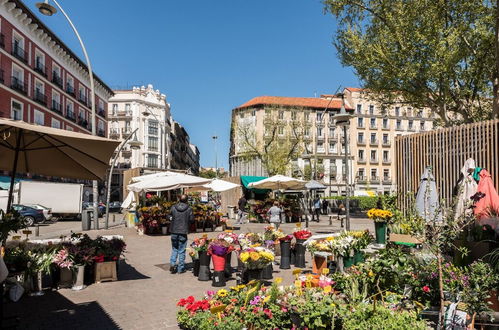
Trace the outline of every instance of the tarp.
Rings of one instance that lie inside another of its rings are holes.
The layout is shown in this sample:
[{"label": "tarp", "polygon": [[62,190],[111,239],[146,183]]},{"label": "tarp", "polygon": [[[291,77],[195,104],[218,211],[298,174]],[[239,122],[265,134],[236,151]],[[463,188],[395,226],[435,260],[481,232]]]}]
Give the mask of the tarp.
[{"label": "tarp", "polygon": [[439,204],[439,199],[435,181],[431,169],[431,167],[427,167],[424,172],[421,178],[420,185],[416,197],[416,210],[421,217],[427,222],[432,221],[442,221],[442,216]]},{"label": "tarp", "polygon": [[[479,172],[480,179],[477,190],[483,197],[476,202],[474,211],[475,215],[481,224],[485,224],[484,222],[486,219],[493,218],[497,220],[497,216],[495,215],[499,213],[499,196],[494,186],[490,173],[487,170],[483,169]],[[495,229],[497,226],[497,222],[490,223],[486,223],[490,225]]]},{"label": "tarp", "polygon": [[161,172],[149,174],[144,175],[131,178],[131,182],[133,183],[137,182],[142,181],[159,178],[161,177],[177,175],[182,174],[184,173],[182,173],[171,171],[164,171],[162,172]]},{"label": "tarp", "polygon": [[264,176],[241,176],[241,182],[244,187],[257,194],[263,194],[268,192],[270,190],[268,189],[263,189],[251,188],[247,186],[250,184],[250,183],[259,181],[268,178]]}]

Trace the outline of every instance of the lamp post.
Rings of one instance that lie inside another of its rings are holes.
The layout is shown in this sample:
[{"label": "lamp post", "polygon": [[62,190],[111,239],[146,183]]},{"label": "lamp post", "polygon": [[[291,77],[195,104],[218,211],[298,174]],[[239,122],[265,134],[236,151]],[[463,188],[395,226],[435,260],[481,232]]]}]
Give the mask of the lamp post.
[{"label": "lamp post", "polygon": [[135,150],[139,149],[143,142],[138,141],[136,135],[137,130],[140,128],[136,128],[126,139],[121,142],[117,149],[116,153],[111,162],[111,167],[108,176],[107,188],[106,199],[106,210],[105,229],[108,229],[109,223],[109,208],[111,188],[111,184],[113,172],[115,165],[117,159],[124,146],[125,146],[132,136],[134,136],[134,140],[128,143],[130,146],[130,148]]},{"label": "lamp post", "polygon": [[217,142],[218,136],[214,135],[212,138],[214,142],[215,158],[215,168],[216,178],[218,178],[218,166],[217,149]]},{"label": "lamp post", "polygon": [[348,150],[348,138],[347,131],[351,117],[353,119],[353,115],[346,112],[345,107],[344,93],[341,93],[342,105],[339,113],[335,114],[333,118],[338,126],[343,126],[344,139],[345,145],[345,158],[344,156],[345,164],[345,185],[346,189],[345,208],[346,208],[345,221],[346,231],[350,230],[350,207],[349,203],[350,191],[349,181]]},{"label": "lamp post", "polygon": [[[92,128],[91,126],[92,135],[96,136],[96,122],[95,99],[95,90],[93,72],[90,60],[84,44],[75,26],[69,17],[63,9],[56,0],[51,0],[58,8],[70,25],[79,41],[85,58],[89,74],[90,81],[91,99],[91,120]],[[93,188],[93,204],[94,214],[95,228],[99,230],[98,211],[97,205],[98,199],[98,185],[97,180],[93,180],[92,184]],[[57,9],[49,4],[49,0],[45,0],[44,2],[39,2],[35,4],[38,9],[40,13],[46,16],[51,16],[57,13]]]},{"label": "lamp post", "polygon": [[[158,117],[152,112],[147,108],[146,109],[142,114],[146,118],[152,115],[155,120],[159,122],[161,131],[161,147],[160,145],[161,151],[161,167],[162,169],[166,167],[168,169],[170,168],[169,155],[169,145],[167,142],[166,145],[165,151],[163,151],[163,138],[169,139],[164,128],[164,121],[158,119]],[[165,163],[167,163],[166,165],[165,167]]]}]

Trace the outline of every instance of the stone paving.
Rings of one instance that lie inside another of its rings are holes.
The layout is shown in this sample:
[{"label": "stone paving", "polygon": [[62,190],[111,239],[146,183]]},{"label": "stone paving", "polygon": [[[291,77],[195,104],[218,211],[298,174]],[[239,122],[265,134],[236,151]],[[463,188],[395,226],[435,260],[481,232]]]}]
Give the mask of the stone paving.
[{"label": "stone paving", "polygon": [[[189,272],[172,275],[167,270],[171,248],[169,236],[139,236],[133,228],[120,227],[107,230],[89,232],[91,236],[114,234],[124,235],[127,245],[126,260],[121,262],[117,281],[90,285],[82,291],[73,291],[69,289],[61,289],[57,291],[46,291],[46,295],[39,297],[23,297],[18,303],[6,302],[4,306],[5,317],[18,317],[18,329],[177,329],[176,318],[176,301],[191,294],[198,297],[208,290],[213,289],[210,282],[200,282]],[[310,223],[310,229],[315,233],[325,233],[340,230],[339,222],[335,221],[330,226],[327,217],[322,216],[320,223]],[[357,219],[353,218],[351,224],[352,229],[366,229],[373,230],[372,222],[367,219]],[[284,283],[292,283],[292,270],[279,270],[277,265],[274,271],[274,277],[279,276],[284,278]],[[265,224],[245,224],[235,232],[262,231]],[[296,224],[282,224],[283,232],[291,232]],[[202,233],[189,234],[189,240],[202,235]],[[227,287],[235,284],[235,279],[227,280]],[[232,266],[236,265],[236,259],[233,255]],[[207,232],[209,237],[218,234]],[[311,267],[310,260],[307,260],[307,267]]]}]

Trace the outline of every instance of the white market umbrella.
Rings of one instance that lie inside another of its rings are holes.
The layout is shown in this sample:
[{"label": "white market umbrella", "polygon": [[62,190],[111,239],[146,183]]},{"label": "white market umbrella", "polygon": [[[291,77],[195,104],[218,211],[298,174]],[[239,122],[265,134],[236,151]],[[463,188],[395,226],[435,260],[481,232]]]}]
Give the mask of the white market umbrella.
[{"label": "white market umbrella", "polygon": [[473,177],[473,173],[475,169],[475,160],[471,159],[466,160],[461,170],[460,177],[455,189],[456,200],[455,211],[455,219],[459,218],[467,213],[471,213],[470,207],[473,203],[471,197],[477,193],[478,186],[476,182]]},{"label": "white market umbrella", "polygon": [[130,191],[125,199],[121,205],[122,208],[127,209],[134,201],[135,203],[135,193],[131,191]]},{"label": "white market umbrella", "polygon": [[241,185],[219,179],[213,179],[211,182],[202,186],[190,188],[189,191],[207,191],[222,192],[230,190],[239,187]]},{"label": "white market umbrella", "polygon": [[311,180],[305,184],[305,187],[309,190],[322,190],[326,189],[326,186],[317,181],[313,180]]},{"label": "white market umbrella", "polygon": [[435,220],[436,221],[442,221],[442,215],[440,211],[438,192],[436,186],[435,180],[430,167],[426,167],[420,181],[420,185],[416,197],[416,210],[419,216],[421,216],[427,222]]},{"label": "white market umbrella", "polygon": [[208,179],[190,175],[184,174],[176,174],[178,175],[173,175],[158,177],[154,179],[145,180],[141,181],[128,185],[128,190],[135,192],[165,191],[183,188],[195,187],[204,185],[210,183],[212,179]]},{"label": "white market umbrella", "polygon": [[143,175],[141,176],[133,177],[131,180],[132,183],[143,181],[156,179],[161,177],[178,175],[183,173],[168,171],[164,171],[166,172],[161,172]]},{"label": "white market umbrella", "polygon": [[289,177],[281,175],[276,175],[259,181],[253,182],[248,185],[249,188],[268,189],[276,190],[285,189],[291,189],[300,190],[305,189],[307,182],[302,180]]}]

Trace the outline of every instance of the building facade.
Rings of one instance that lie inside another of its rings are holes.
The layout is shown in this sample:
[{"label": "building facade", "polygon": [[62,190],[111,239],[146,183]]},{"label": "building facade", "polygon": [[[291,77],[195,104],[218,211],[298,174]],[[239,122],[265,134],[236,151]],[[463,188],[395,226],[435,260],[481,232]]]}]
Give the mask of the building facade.
[{"label": "building facade", "polygon": [[[30,123],[67,130],[92,134],[92,114],[91,107],[90,79],[87,66],[72,51],[19,0],[1,1],[0,8],[0,117],[24,121]],[[107,102],[114,92],[94,74],[95,86],[96,134],[106,137],[107,129]]]},{"label": "building facade", "polygon": [[[232,112],[231,142],[229,159],[230,169],[230,176],[248,175],[263,176],[267,174],[258,157],[248,157],[247,143],[244,143],[241,127],[250,127],[253,132],[254,145],[260,148],[264,146],[272,127],[277,126],[278,138],[295,134],[300,141],[300,155],[293,159],[285,174],[306,179],[315,179],[322,182],[327,187],[325,195],[346,195],[346,163],[349,167],[349,176],[350,190],[357,195],[389,193],[395,191],[395,183],[394,140],[396,136],[433,129],[433,118],[427,109],[416,110],[401,104],[392,104],[383,107],[378,103],[372,101],[364,90],[356,88],[348,88],[343,91],[345,108],[354,115],[347,129],[347,157],[345,157],[345,129],[336,125],[334,117],[341,107],[342,99],[334,95],[323,95],[319,98],[257,97],[236,108]],[[300,129],[293,132],[294,128]]]},{"label": "building facade", "polygon": [[171,138],[172,144],[171,151],[172,149],[171,169],[181,170],[185,170],[192,174],[197,175],[199,174],[200,162],[200,153],[197,147],[190,143],[190,139],[189,135],[185,129],[180,123],[173,121]]}]

